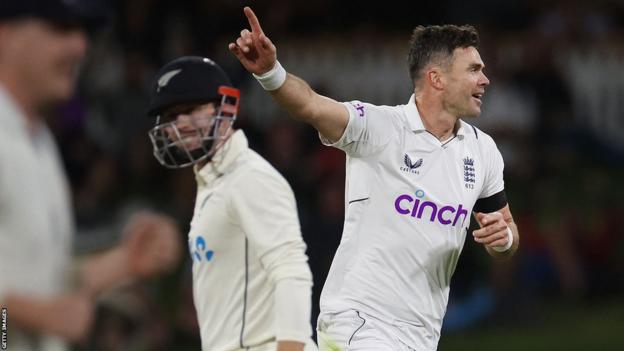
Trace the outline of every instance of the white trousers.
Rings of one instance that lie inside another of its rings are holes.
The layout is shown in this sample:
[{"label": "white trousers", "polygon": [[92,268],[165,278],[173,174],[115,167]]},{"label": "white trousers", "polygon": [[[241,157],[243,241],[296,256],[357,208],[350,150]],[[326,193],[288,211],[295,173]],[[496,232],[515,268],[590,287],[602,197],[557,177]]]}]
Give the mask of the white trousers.
[{"label": "white trousers", "polygon": [[[276,351],[277,349],[277,342],[269,342],[271,343],[266,343],[258,346],[250,347],[243,349],[246,351]],[[305,351],[318,351],[318,349],[316,344],[311,338],[306,344],[304,350]]]},{"label": "white trousers", "polygon": [[317,338],[319,351],[435,351],[437,347],[437,340],[433,340],[425,331],[424,327],[400,322],[388,323],[359,311],[349,310],[338,313],[320,313],[317,325]]}]

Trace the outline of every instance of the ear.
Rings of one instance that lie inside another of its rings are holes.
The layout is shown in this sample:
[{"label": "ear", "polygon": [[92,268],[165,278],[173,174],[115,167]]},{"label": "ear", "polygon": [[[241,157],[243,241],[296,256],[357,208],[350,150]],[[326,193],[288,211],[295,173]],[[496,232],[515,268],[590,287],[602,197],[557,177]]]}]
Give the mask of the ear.
[{"label": "ear", "polygon": [[426,76],[428,84],[437,90],[443,90],[443,88],[445,84],[444,75],[440,68],[438,67],[433,67],[426,71]]}]

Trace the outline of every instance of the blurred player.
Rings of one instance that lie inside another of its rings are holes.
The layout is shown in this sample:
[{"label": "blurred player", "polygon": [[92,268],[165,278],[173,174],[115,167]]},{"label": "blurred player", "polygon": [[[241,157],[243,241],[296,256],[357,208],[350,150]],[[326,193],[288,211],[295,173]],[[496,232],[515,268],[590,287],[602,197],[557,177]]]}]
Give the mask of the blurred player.
[{"label": "blurred player", "polygon": [[[459,117],[477,117],[480,113],[481,99],[489,82],[483,72],[484,65],[477,50],[478,34],[472,26],[442,26],[416,27],[410,45],[409,68],[414,88],[412,97],[406,105],[378,106],[358,101],[340,103],[315,93],[306,82],[285,71],[276,59],[276,47],[263,32],[258,20],[250,8],[244,8],[252,31],[244,29],[237,40],[229,45],[230,50],[282,107],[289,111],[293,117],[308,123],[317,129],[324,144],[339,148],[347,153],[346,208],[343,236],[321,295],[321,313],[318,324],[320,349],[334,349],[333,343],[347,350],[436,350],[448,299],[450,281],[464,243],[472,210],[482,228],[473,232],[474,240],[483,244],[490,255],[499,258],[511,257],[518,248],[518,232],[507,203],[503,181],[503,160],[492,138],[463,121]],[[326,344],[323,336],[333,340]]]},{"label": "blurred player", "polygon": [[8,349],[16,351],[37,350],[65,350],[67,342],[83,340],[87,336],[93,317],[93,301],[100,291],[130,278],[151,276],[171,268],[179,257],[178,233],[172,221],[160,215],[145,213],[135,216],[127,226],[122,243],[109,251],[84,258],[77,264],[72,264],[73,219],[71,213],[67,181],[54,140],[43,119],[52,108],[71,97],[79,68],[87,48],[86,26],[96,23],[99,9],[92,7],[96,2],[49,0],[1,0],[0,5],[0,146],[0,274],[0,306],[7,309],[8,325]]},{"label": "blurred player", "polygon": [[239,109],[240,94],[220,67],[208,58],[190,56],[177,59],[163,66],[157,74],[152,91],[149,114],[156,118],[156,126],[149,132],[154,148],[154,156],[167,168],[178,168],[193,166],[198,186],[194,213],[188,238],[190,253],[193,263],[193,293],[201,331],[202,349],[208,351],[252,350],[265,351],[316,350],[310,325],[311,293],[312,281],[300,229],[294,195],[286,180],[264,159],[248,147],[248,142],[243,131],[232,128]]}]

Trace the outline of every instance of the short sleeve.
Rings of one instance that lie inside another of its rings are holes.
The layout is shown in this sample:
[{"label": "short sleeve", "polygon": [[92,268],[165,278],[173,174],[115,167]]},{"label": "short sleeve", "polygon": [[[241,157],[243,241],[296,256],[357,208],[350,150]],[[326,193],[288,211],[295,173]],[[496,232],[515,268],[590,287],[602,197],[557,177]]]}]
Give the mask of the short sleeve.
[{"label": "short sleeve", "polygon": [[342,150],[350,156],[355,157],[361,157],[370,155],[381,151],[388,143],[396,132],[397,120],[391,107],[387,106],[378,106],[356,100],[343,103],[349,112],[349,119],[348,124],[341,138],[337,142],[332,142],[320,134],[320,138],[323,144],[328,146],[332,146]]},{"label": "short sleeve", "polygon": [[502,156],[495,143],[492,139],[488,137],[486,148],[484,154],[484,163],[486,166],[484,185],[478,199],[487,198],[504,190],[504,180],[503,176],[504,166],[504,162]]}]

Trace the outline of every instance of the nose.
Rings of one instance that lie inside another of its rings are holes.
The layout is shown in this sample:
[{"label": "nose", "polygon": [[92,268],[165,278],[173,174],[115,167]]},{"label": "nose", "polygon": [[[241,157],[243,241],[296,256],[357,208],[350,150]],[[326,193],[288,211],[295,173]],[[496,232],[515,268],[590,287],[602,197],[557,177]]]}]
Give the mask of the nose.
[{"label": "nose", "polygon": [[491,83],[490,82],[486,75],[482,71],[482,75],[479,86],[480,85],[483,86],[487,86]]},{"label": "nose", "polygon": [[193,123],[192,118],[190,114],[182,113],[183,114],[179,114],[176,118],[176,124],[178,129],[183,132],[193,128]]}]

